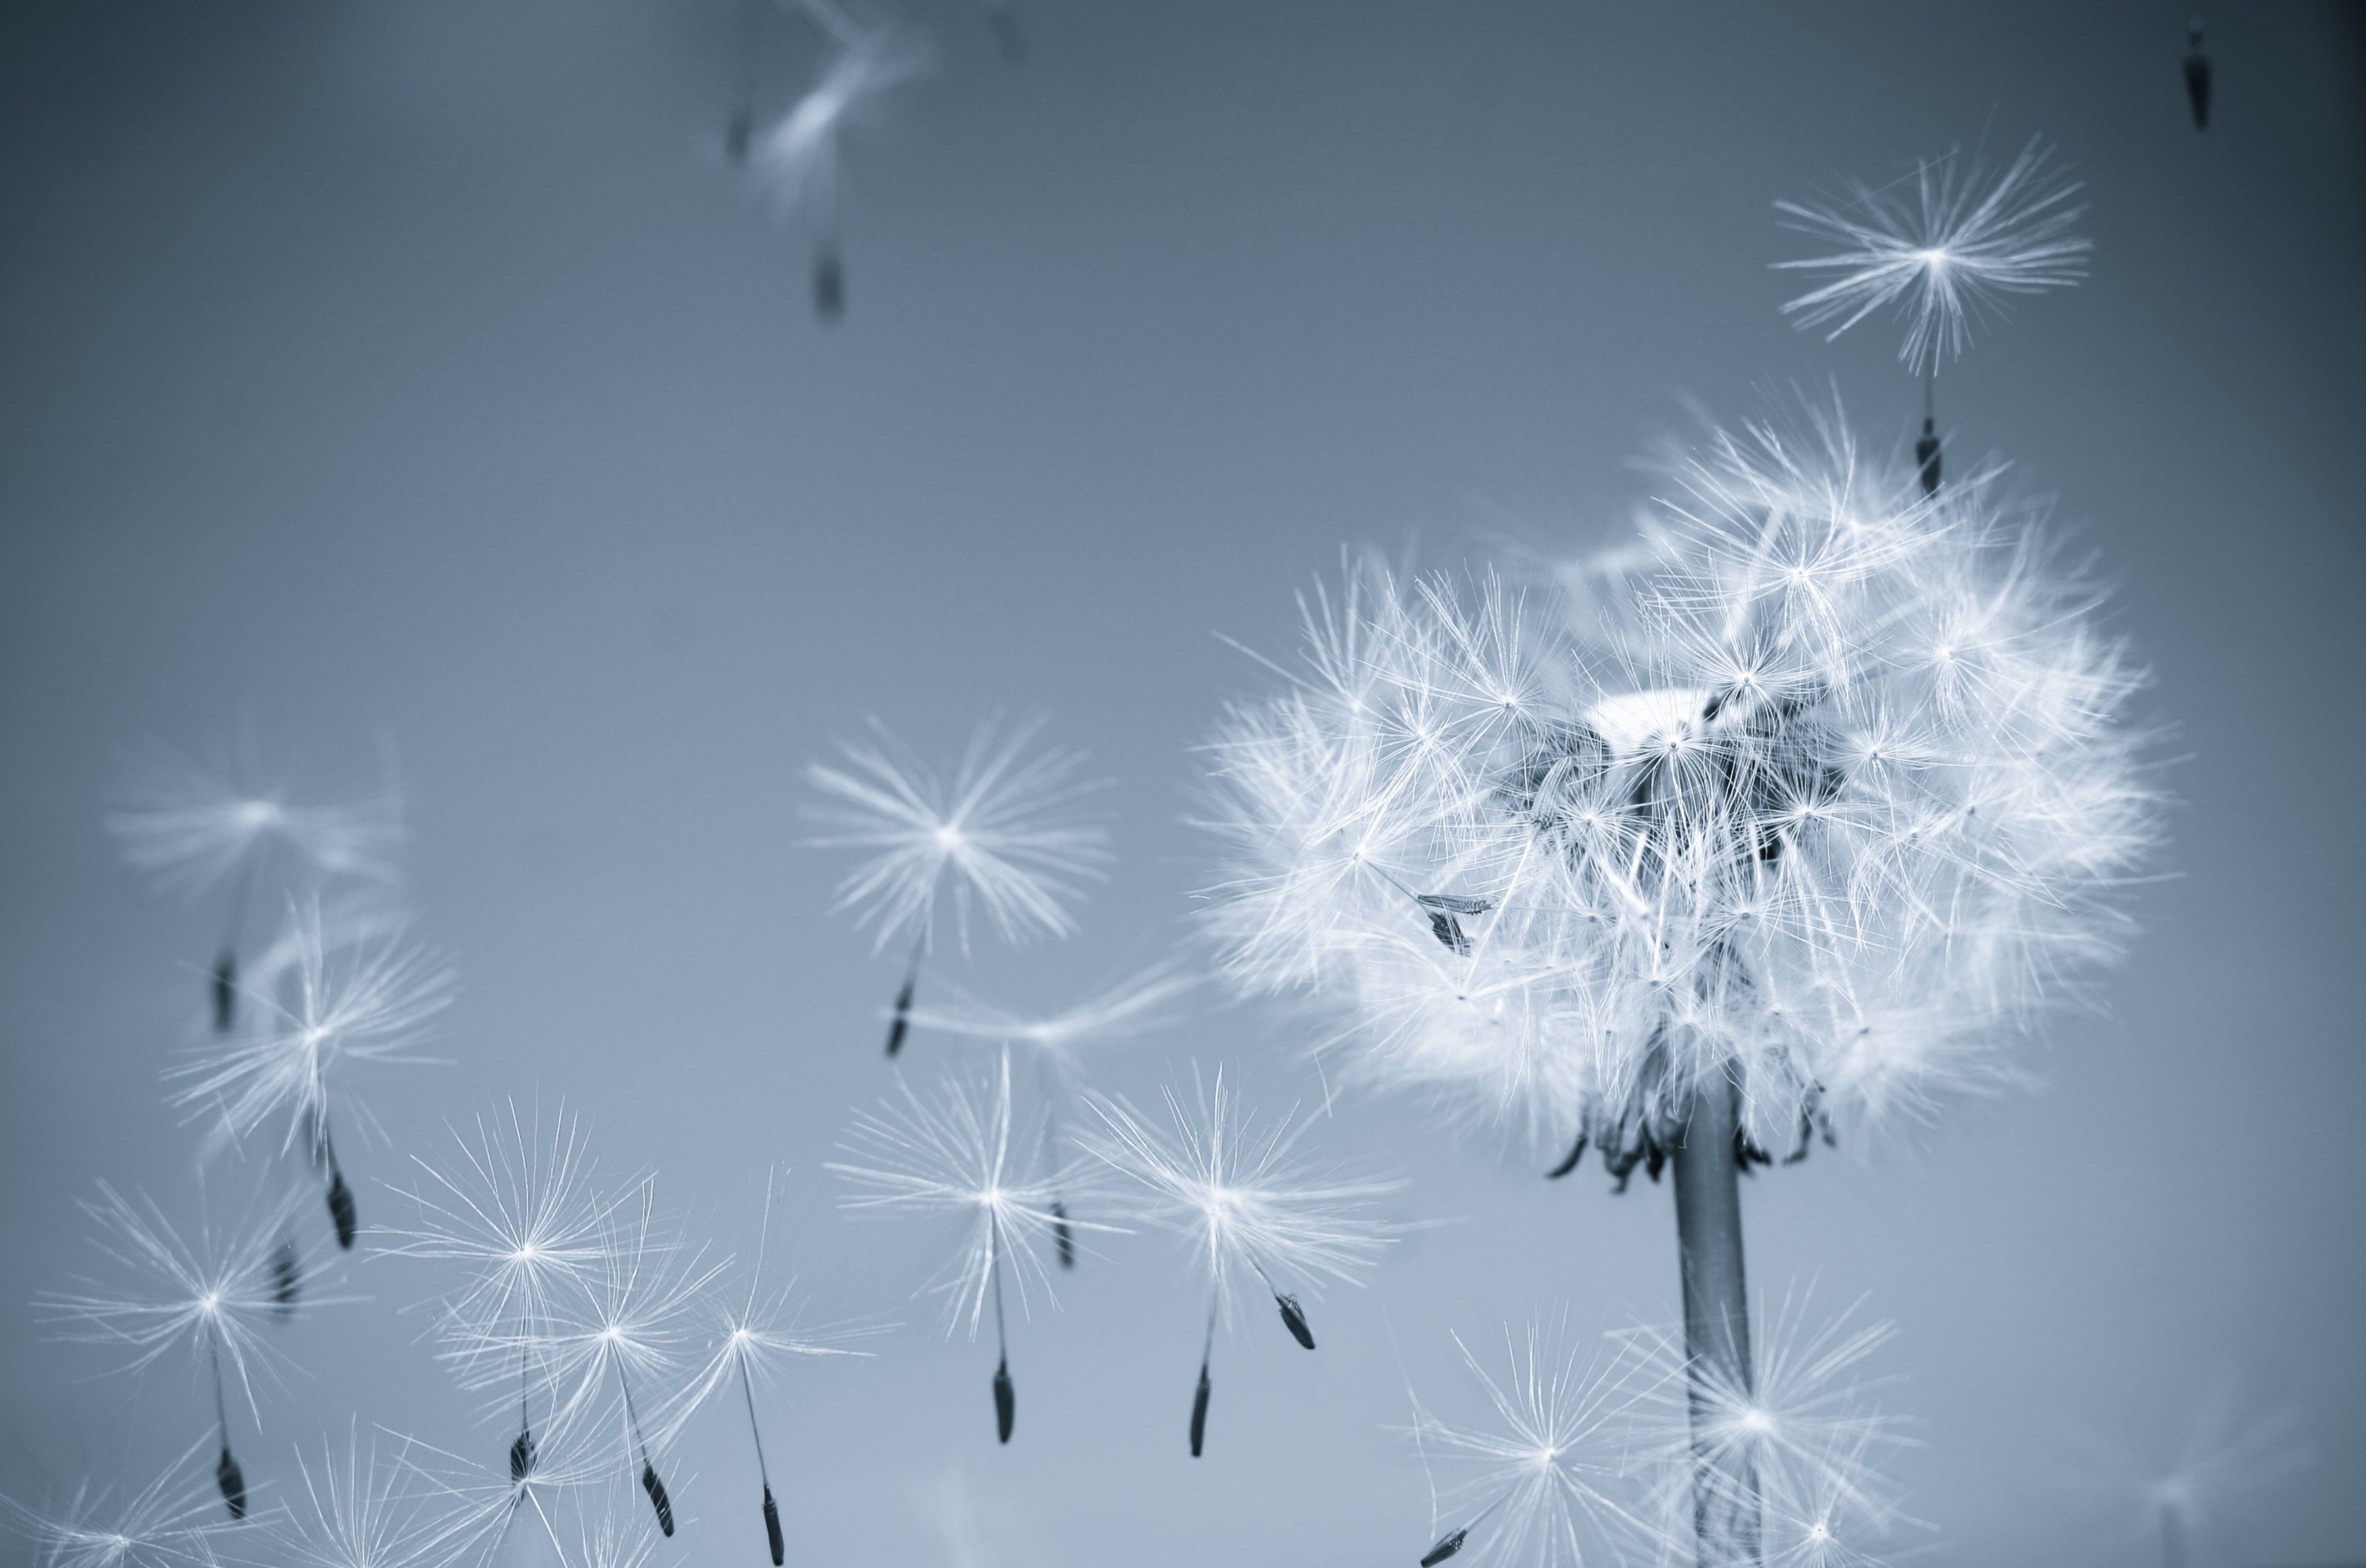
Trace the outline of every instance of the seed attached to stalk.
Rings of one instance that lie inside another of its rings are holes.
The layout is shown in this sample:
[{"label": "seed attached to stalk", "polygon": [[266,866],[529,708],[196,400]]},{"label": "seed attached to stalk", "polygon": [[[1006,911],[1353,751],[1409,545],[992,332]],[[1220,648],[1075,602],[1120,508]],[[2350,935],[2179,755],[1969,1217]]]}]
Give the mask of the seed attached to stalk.
[{"label": "seed attached to stalk", "polygon": [[218,957],[210,976],[214,1030],[219,1035],[231,1032],[236,1022],[237,958],[234,949],[225,947]]},{"label": "seed attached to stalk", "polygon": [[300,1295],[300,1261],[297,1245],[292,1237],[283,1236],[271,1259],[272,1297],[276,1312],[283,1318],[292,1315]]},{"label": "seed attached to stalk", "polygon": [[812,289],[814,308],[817,318],[825,323],[834,324],[842,318],[845,307],[845,286],[842,262],[834,246],[827,246],[815,253],[812,272]]},{"label": "seed attached to stalk", "polygon": [[1294,1295],[1277,1292],[1275,1297],[1284,1325],[1301,1347],[1309,1350],[1315,1349],[1315,1342],[1303,1312]]},{"label": "seed attached to stalk", "polygon": [[1454,1530],[1436,1543],[1420,1560],[1420,1568],[1432,1568],[1459,1553],[1467,1538],[1470,1528],[1464,1527]]},{"label": "seed attached to stalk", "polygon": [[762,1512],[765,1523],[772,1561],[775,1568],[783,1568],[784,1561],[784,1540],[773,1495],[768,1483],[763,1488]]},{"label": "seed attached to stalk", "polygon": [[668,1492],[650,1461],[645,1459],[640,1482],[653,1506],[663,1536],[670,1538],[674,1534],[674,1522]]},{"label": "seed attached to stalk", "polygon": [[242,1472],[225,1441],[220,1452],[216,1470],[218,1486],[226,1503],[232,1521],[242,1520],[247,1513],[247,1495]]},{"label": "seed attached to stalk", "polygon": [[999,1441],[1007,1445],[1011,1438],[1015,1422],[1015,1389],[1008,1370],[1007,1357],[998,1364],[993,1383]]},{"label": "seed attached to stalk", "polygon": [[1211,1392],[1211,1378],[1208,1364],[1204,1360],[1199,1375],[1189,1427],[1190,1453],[1194,1459],[1201,1457]]},{"label": "seed attached to stalk", "polygon": [[1935,433],[1934,419],[1926,416],[1921,434],[1916,441],[1914,450],[1920,481],[1926,497],[1935,497],[1940,487],[1942,471],[1941,441]]},{"label": "seed attached to stalk", "polygon": [[533,1472],[536,1458],[536,1446],[529,1428],[522,1428],[509,1450],[509,1468],[513,1485],[522,1483]]},{"label": "seed attached to stalk", "polygon": [[2189,28],[2189,51],[2183,61],[2183,73],[2196,130],[2206,130],[2211,101],[2212,70],[2210,62],[2204,51],[2204,34],[2201,17],[2195,17]]},{"label": "seed attached to stalk", "polygon": [[357,1230],[357,1210],[355,1199],[340,1170],[332,1170],[327,1195],[327,1205],[334,1225],[340,1249],[349,1250],[354,1247]]},{"label": "seed attached to stalk", "polygon": [[1048,1206],[1053,1219],[1053,1230],[1056,1254],[1062,1269],[1072,1269],[1076,1267],[1075,1247],[1072,1229],[1065,1204],[1061,1200],[1053,1199]]}]

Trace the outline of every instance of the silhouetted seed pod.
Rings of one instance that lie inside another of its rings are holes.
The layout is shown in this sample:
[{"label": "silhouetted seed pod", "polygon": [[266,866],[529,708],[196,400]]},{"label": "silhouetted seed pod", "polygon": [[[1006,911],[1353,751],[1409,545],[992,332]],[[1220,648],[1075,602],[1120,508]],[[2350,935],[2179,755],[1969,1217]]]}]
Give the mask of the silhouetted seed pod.
[{"label": "silhouetted seed pod", "polygon": [[233,1029],[236,1020],[236,998],[237,961],[234,950],[225,948],[219,956],[211,972],[211,996],[214,1029],[217,1033],[228,1033]]},{"label": "silhouetted seed pod", "polygon": [[341,1249],[350,1250],[354,1245],[357,1230],[357,1209],[352,1193],[340,1171],[333,1171],[327,1195],[327,1204],[335,1227],[338,1242]]},{"label": "silhouetted seed pod", "polygon": [[1433,1568],[1458,1553],[1470,1532],[1466,1527],[1455,1530],[1439,1540],[1420,1561],[1420,1568]]},{"label": "silhouetted seed pod", "polygon": [[283,1237],[271,1260],[272,1295],[275,1308],[283,1317],[290,1314],[299,1300],[300,1288],[300,1263],[296,1243],[291,1237]]},{"label": "silhouetted seed pod", "polygon": [[669,1539],[674,1534],[674,1521],[669,1495],[663,1483],[649,1461],[645,1461],[640,1481],[653,1506],[662,1534]]},{"label": "silhouetted seed pod", "polygon": [[1590,1135],[1582,1132],[1567,1156],[1546,1175],[1548,1179],[1560,1179],[1572,1173],[1575,1168],[1588,1147]]},{"label": "silhouetted seed pod", "polygon": [[900,989],[895,1001],[892,1021],[885,1045],[885,1054],[889,1059],[895,1058],[902,1048],[908,1030],[909,1015],[914,997],[916,981],[908,978]]},{"label": "silhouetted seed pod", "polygon": [[1277,1292],[1276,1299],[1283,1323],[1294,1338],[1305,1348],[1312,1350],[1315,1348],[1315,1342],[1309,1325],[1295,1296]]},{"label": "silhouetted seed pod", "polygon": [[[813,258],[812,287],[814,306],[817,318],[826,323],[836,323],[843,316],[845,288],[842,264],[835,249],[822,249]],[[902,1021],[899,1016],[896,1035],[899,1045]]]},{"label": "silhouetted seed pod", "polygon": [[1467,956],[1472,952],[1469,940],[1453,916],[1441,911],[1429,911],[1430,925],[1434,934],[1441,943],[1459,955]]},{"label": "silhouetted seed pod", "polygon": [[1062,1268],[1073,1269],[1076,1262],[1072,1228],[1063,1201],[1055,1199],[1049,1205],[1053,1220],[1053,1230],[1057,1258]]},{"label": "silhouetted seed pod", "polygon": [[522,1429],[509,1450],[509,1465],[511,1477],[513,1484],[521,1483],[533,1472],[536,1457],[536,1446],[529,1429]]},{"label": "silhouetted seed pod", "polygon": [[1206,1421],[1211,1393],[1211,1380],[1208,1366],[1204,1362],[1199,1375],[1189,1427],[1190,1453],[1195,1459],[1201,1456]]},{"label": "silhouetted seed pod", "polygon": [[2196,17],[2191,25],[2189,35],[2189,51],[2183,61],[2183,73],[2196,130],[2206,130],[2211,101],[2212,70],[2210,62],[2203,50],[2203,28],[2200,18]]},{"label": "silhouetted seed pod", "polygon": [[1921,435],[1915,444],[1915,455],[1921,486],[1926,497],[1935,497],[1941,483],[1941,442],[1935,432],[1933,420],[1926,416]]},{"label": "silhouetted seed pod", "polygon": [[767,1483],[763,1489],[762,1513],[764,1517],[772,1561],[775,1568],[782,1568],[784,1562],[784,1541],[775,1500]]},{"label": "silhouetted seed pod", "polygon": [[1015,1391],[1005,1359],[998,1366],[993,1381],[993,1387],[999,1440],[1006,1445],[1010,1440],[1015,1422]]},{"label": "silhouetted seed pod", "polygon": [[243,1520],[247,1511],[247,1495],[242,1470],[225,1443],[221,1450],[216,1471],[217,1483],[228,1506],[231,1520]]}]

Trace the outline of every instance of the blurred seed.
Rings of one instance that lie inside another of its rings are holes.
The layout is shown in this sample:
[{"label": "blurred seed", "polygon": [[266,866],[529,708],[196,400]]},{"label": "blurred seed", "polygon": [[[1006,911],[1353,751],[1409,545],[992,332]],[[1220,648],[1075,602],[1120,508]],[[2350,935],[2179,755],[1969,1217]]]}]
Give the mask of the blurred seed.
[{"label": "blurred seed", "polygon": [[357,1209],[352,1193],[340,1171],[333,1171],[327,1195],[327,1204],[335,1227],[338,1242],[341,1249],[350,1250],[354,1245],[357,1230]]},{"label": "blurred seed", "polygon": [[2196,130],[2206,130],[2211,101],[2212,70],[2210,62],[2203,49],[2203,29],[2202,18],[2198,16],[2193,18],[2189,30],[2189,51],[2183,60],[2183,73]]},{"label": "blurred seed", "polygon": [[890,1030],[887,1036],[885,1053],[890,1059],[895,1058],[902,1049],[908,1029],[909,1014],[914,998],[916,978],[907,978],[896,999]]},{"label": "blurred seed", "polygon": [[[845,288],[842,263],[834,248],[826,248],[817,252],[814,259],[812,276],[813,303],[817,318],[826,323],[835,323],[843,317]],[[903,1020],[899,1016],[890,1054],[900,1044]]]},{"label": "blurred seed", "polygon": [[280,1316],[290,1315],[299,1300],[300,1288],[300,1261],[296,1243],[292,1237],[283,1237],[271,1259],[272,1294],[275,1307]]},{"label": "blurred seed", "polygon": [[1074,1269],[1076,1264],[1075,1250],[1072,1230],[1064,1201],[1054,1199],[1048,1204],[1053,1218],[1054,1239],[1059,1263],[1065,1269]]},{"label": "blurred seed", "polygon": [[1915,445],[1915,455],[1921,484],[1926,497],[1935,497],[1940,487],[1942,468],[1940,438],[1936,435],[1933,418],[1926,417],[1921,434]]},{"label": "blurred seed", "polygon": [[1547,1174],[1547,1179],[1560,1179],[1574,1170],[1588,1147],[1590,1134],[1582,1132],[1567,1156]]},{"label": "blurred seed", "polygon": [[993,1382],[999,1440],[1006,1445],[1010,1440],[1015,1422],[1015,1389],[1008,1372],[1006,1357],[997,1367]]},{"label": "blurred seed", "polygon": [[1208,1366],[1204,1360],[1199,1375],[1189,1427],[1190,1452],[1195,1459],[1201,1456],[1206,1421],[1211,1393],[1211,1379]]},{"label": "blurred seed", "polygon": [[226,947],[219,956],[211,972],[211,993],[214,1029],[217,1033],[229,1033],[235,1025],[237,962],[235,951]]}]

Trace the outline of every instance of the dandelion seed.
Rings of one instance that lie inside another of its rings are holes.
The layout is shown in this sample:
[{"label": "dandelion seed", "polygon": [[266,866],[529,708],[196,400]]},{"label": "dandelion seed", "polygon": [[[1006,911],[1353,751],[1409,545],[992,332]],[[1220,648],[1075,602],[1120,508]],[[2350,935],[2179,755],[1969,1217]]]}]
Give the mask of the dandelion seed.
[{"label": "dandelion seed", "polygon": [[717,1312],[718,1342],[703,1372],[682,1399],[678,1427],[710,1399],[735,1384],[742,1395],[762,1487],[762,1514],[775,1568],[780,1568],[784,1546],[757,1412],[754,1382],[776,1380],[783,1364],[794,1359],[870,1354],[829,1343],[847,1334],[800,1334],[792,1303],[793,1284],[768,1293],[764,1285],[774,1182],[769,1172],[758,1254],[743,1303]]},{"label": "dandelion seed", "polygon": [[846,124],[872,111],[884,94],[925,73],[930,61],[921,42],[892,23],[861,24],[828,0],[799,0],[800,8],[826,36],[828,50],[817,82],[777,123],[755,135],[748,158],[753,172],[786,215],[805,224],[814,241],[814,298],[817,313],[826,321],[835,321],[843,312],[844,285],[838,240],[838,179],[840,137]]},{"label": "dandelion seed", "polygon": [[[2010,1080],[2000,1050],[2115,950],[2114,891],[2156,841],[2158,804],[2123,714],[2142,676],[2096,621],[2096,593],[2050,555],[2037,516],[1976,474],[1929,498],[1908,469],[1867,460],[1834,412],[1800,438],[1770,428],[1713,441],[1684,465],[1640,544],[1518,592],[1493,576],[1404,583],[1372,567],[1309,613],[1310,660],[1284,693],[1233,710],[1211,749],[1219,793],[1214,820],[1237,854],[1211,912],[1230,974],[1245,989],[1312,989],[1339,1010],[1336,1045],[1368,1081],[1437,1096],[1578,1156],[1595,1149],[1615,1180],[1673,1168],[1696,1365],[1747,1369],[1747,1320],[1736,1179],[1747,1166],[1797,1158],[1812,1144],[1928,1116],[1943,1094]],[[1491,903],[1466,954],[1413,924],[1405,894],[1432,889]]]},{"label": "dandelion seed", "polygon": [[713,1291],[723,1266],[705,1262],[704,1248],[683,1248],[659,1230],[653,1189],[644,1181],[626,1204],[611,1212],[605,1246],[582,1301],[564,1303],[548,1347],[558,1395],[553,1424],[606,1425],[614,1432],[622,1456],[637,1477],[664,1535],[673,1535],[674,1520],[669,1494],[654,1463],[654,1453],[667,1436],[667,1426],[645,1418],[636,1384],[644,1392],[680,1386],[693,1323],[711,1310]]},{"label": "dandelion seed", "polygon": [[1436,1500],[1456,1520],[1418,1560],[1430,1568],[1470,1551],[1471,1561],[1577,1568],[1606,1556],[1614,1562],[1653,1539],[1648,1522],[1617,1501],[1613,1489],[1625,1473],[1624,1424],[1636,1396],[1633,1368],[1617,1357],[1584,1352],[1571,1336],[1565,1311],[1504,1335],[1504,1373],[1498,1377],[1458,1335],[1457,1345],[1492,1414],[1485,1425],[1458,1426],[1434,1417],[1415,1399],[1412,1435],[1426,1459],[1431,1450],[1461,1473]]},{"label": "dandelion seed", "polygon": [[514,1382],[520,1428],[507,1453],[513,1484],[535,1473],[539,1461],[530,1401],[536,1382],[544,1385],[546,1408],[557,1406],[555,1349],[568,1309],[589,1295],[615,1258],[616,1233],[613,1223],[625,1199],[602,1197],[592,1185],[594,1170],[583,1126],[561,1107],[546,1134],[538,1108],[528,1117],[513,1101],[490,1118],[477,1118],[474,1141],[460,1143],[456,1158],[441,1168],[413,1156],[419,1179],[406,1194],[418,1216],[412,1228],[388,1231],[394,1255],[451,1262],[465,1271],[465,1283],[438,1304],[442,1355],[455,1365],[464,1386],[481,1390]]},{"label": "dandelion seed", "polygon": [[[1022,1312],[1029,1310],[1031,1292],[1053,1300],[1041,1249],[1061,1222],[1052,1210],[1060,1194],[1087,1187],[1079,1163],[1056,1168],[1041,1164],[1042,1141],[1013,1115],[1009,1054],[1006,1049],[989,1083],[956,1079],[936,1097],[924,1097],[906,1082],[899,1100],[857,1116],[840,1147],[866,1164],[829,1163],[856,1190],[843,1203],[853,1210],[908,1210],[953,1215],[963,1222],[952,1258],[931,1286],[948,1298],[948,1332],[964,1324],[975,1340],[991,1302],[998,1352],[993,1388],[999,1439],[1008,1443],[1015,1419],[1015,1393],[1010,1376],[1004,1277],[1008,1273]],[[1111,1225],[1068,1220],[1071,1229],[1115,1230]]]},{"label": "dandelion seed", "polygon": [[110,1348],[127,1357],[119,1370],[138,1374],[176,1352],[186,1353],[209,1383],[220,1450],[215,1481],[234,1521],[246,1514],[246,1490],[242,1472],[231,1453],[227,1404],[232,1383],[254,1418],[261,1420],[254,1379],[276,1368],[276,1357],[261,1332],[264,1323],[288,1315],[303,1284],[300,1271],[290,1291],[281,1243],[290,1206],[286,1200],[251,1211],[234,1227],[220,1233],[205,1222],[193,1241],[179,1235],[152,1201],[131,1202],[102,1181],[98,1200],[81,1206],[98,1228],[93,1244],[127,1278],[118,1291],[91,1280],[76,1281],[81,1289],[40,1297],[46,1321],[72,1326],[62,1337]]},{"label": "dandelion seed", "polygon": [[2229,1374],[2211,1381],[2166,1463],[2158,1453],[2140,1453],[2094,1435],[2084,1436],[2085,1454],[2077,1479],[2087,1489],[2121,1508],[2133,1505],[2129,1524],[2157,1540],[2164,1568],[2187,1568],[2194,1536],[2225,1508],[2251,1500],[2300,1469],[2307,1457],[2296,1439],[2297,1414],[2287,1405],[2245,1413],[2240,1383]]},{"label": "dandelion seed", "polygon": [[341,807],[295,806],[281,788],[246,788],[231,779],[254,772],[250,760],[209,770],[167,749],[153,748],[134,757],[119,808],[107,818],[130,863],[166,889],[195,897],[227,883],[232,884],[221,947],[207,976],[215,1031],[227,1034],[236,1024],[241,949],[250,905],[266,868],[285,864],[289,871],[312,878],[355,878],[386,885],[397,879],[392,854],[403,840],[399,795],[390,782],[384,795]]},{"label": "dandelion seed", "polygon": [[2211,102],[2212,82],[2211,63],[2204,51],[2204,30],[2202,17],[2196,15],[2189,27],[2189,48],[2182,62],[2182,71],[2196,130],[2206,130]]},{"label": "dandelion seed", "polygon": [[1781,307],[1802,329],[1831,325],[1828,341],[1894,301],[1909,326],[1899,357],[1924,378],[1925,413],[1915,448],[1916,467],[1925,495],[1936,494],[1942,476],[1941,438],[1935,427],[1935,379],[1942,358],[1964,353],[1979,317],[2000,310],[2005,297],[2070,286],[2084,278],[2091,243],[2070,232],[2086,209],[2068,204],[2080,187],[2050,168],[2050,152],[2034,140],[1991,185],[1953,155],[1920,164],[1911,204],[1889,188],[1853,185],[1844,203],[1818,209],[1786,201],[1775,204],[1791,227],[1842,246],[1830,254],[1774,265],[1841,275]]},{"label": "dandelion seed", "polygon": [[1355,1285],[1390,1240],[1383,1226],[1357,1213],[1370,1200],[1395,1189],[1397,1182],[1344,1179],[1300,1157],[1296,1146],[1313,1122],[1288,1117],[1268,1124],[1238,1111],[1219,1070],[1211,1091],[1200,1086],[1188,1103],[1170,1089],[1166,1094],[1168,1127],[1153,1125],[1122,1101],[1096,1095],[1088,1100],[1101,1126],[1080,1140],[1089,1152],[1144,1189],[1145,1219],[1188,1239],[1208,1279],[1210,1304],[1191,1426],[1193,1456],[1199,1457],[1204,1432],[1213,1340],[1220,1317],[1230,1320],[1249,1274],[1270,1297],[1290,1337],[1311,1351],[1315,1342],[1302,1308],[1286,1283],[1312,1289],[1324,1279]]},{"label": "dandelion seed", "polygon": [[[1072,1106],[1080,1089],[1087,1049],[1170,1025],[1179,1017],[1173,1005],[1199,983],[1197,977],[1164,961],[1078,1004],[1051,1014],[1022,1015],[963,998],[951,1004],[910,1010],[913,1027],[1028,1052],[1034,1060],[1044,1108],[1042,1124],[1042,1158],[1047,1167],[1058,1165]],[[1057,1258],[1065,1269],[1076,1264],[1075,1238],[1065,1201],[1056,1196],[1050,1201]]]},{"label": "dandelion seed", "polygon": [[0,1517],[33,1540],[42,1568],[203,1568],[219,1561],[211,1540],[224,1527],[208,1521],[215,1505],[208,1498],[203,1482],[190,1475],[191,1464],[213,1438],[202,1438],[144,1487],[121,1501],[84,1482],[55,1512],[37,1508],[0,1496]]},{"label": "dandelion seed", "polygon": [[1077,780],[1084,755],[1057,750],[1027,756],[1040,720],[998,739],[991,724],[981,727],[948,785],[875,721],[870,741],[841,743],[844,764],[809,766],[807,779],[824,798],[805,809],[807,817],[831,829],[810,842],[871,852],[839,886],[837,908],[858,910],[858,923],[875,928],[877,949],[907,934],[913,945],[886,1038],[889,1057],[900,1052],[908,1027],[920,965],[933,940],[939,898],[951,891],[956,938],[966,952],[973,902],[1008,942],[1072,932],[1075,923],[1066,908],[1106,858],[1105,835],[1098,828],[1057,821],[1056,815],[1100,784]]}]

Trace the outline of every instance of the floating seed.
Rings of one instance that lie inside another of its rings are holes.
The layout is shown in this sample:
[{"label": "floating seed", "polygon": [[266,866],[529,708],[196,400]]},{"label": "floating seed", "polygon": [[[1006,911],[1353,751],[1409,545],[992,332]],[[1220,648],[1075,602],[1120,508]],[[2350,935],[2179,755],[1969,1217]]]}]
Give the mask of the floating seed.
[{"label": "floating seed", "polygon": [[283,1237],[271,1258],[272,1293],[275,1309],[283,1317],[290,1315],[299,1300],[300,1288],[300,1263],[297,1246],[292,1237]]},{"label": "floating seed", "polygon": [[1199,1375],[1189,1427],[1190,1452],[1195,1459],[1201,1456],[1206,1421],[1211,1393],[1210,1371],[1204,1361]]},{"label": "floating seed", "polygon": [[1471,951],[1470,942],[1455,918],[1448,913],[1434,910],[1429,913],[1429,920],[1433,933],[1441,943],[1460,956],[1468,956]]},{"label": "floating seed", "polygon": [[1053,1220],[1053,1228],[1056,1251],[1060,1266],[1072,1270],[1076,1265],[1075,1248],[1072,1230],[1064,1202],[1055,1199],[1049,1205]]},{"label": "floating seed", "polygon": [[229,1033],[236,1022],[236,994],[237,960],[234,950],[225,948],[218,958],[211,973],[211,994],[214,1030],[218,1033]]},{"label": "floating seed", "polygon": [[775,1568],[782,1568],[784,1561],[784,1548],[783,1536],[774,1498],[768,1483],[763,1489],[762,1511],[765,1523],[772,1561]]},{"label": "floating seed", "polygon": [[247,1511],[247,1495],[242,1470],[225,1443],[220,1452],[216,1470],[217,1482],[232,1520],[243,1520]]},{"label": "floating seed", "polygon": [[349,1251],[354,1245],[357,1230],[357,1209],[352,1193],[340,1170],[332,1173],[327,1195],[327,1204],[335,1227],[339,1247]]},{"label": "floating seed", "polygon": [[727,122],[725,143],[727,160],[736,166],[745,162],[752,140],[753,119],[751,112],[744,107],[734,108]]},{"label": "floating seed", "polygon": [[2196,130],[2206,130],[2211,99],[2212,79],[2211,63],[2203,50],[2203,28],[2199,17],[2193,19],[2189,31],[2189,51],[2183,61],[2183,73]]},{"label": "floating seed", "polygon": [[1466,1527],[1455,1530],[1438,1541],[1420,1561],[1420,1568],[1433,1568],[1458,1553],[1470,1532]]},{"label": "floating seed", "polygon": [[[817,317],[826,323],[834,323],[843,317],[845,288],[842,263],[834,249],[826,249],[817,253],[814,260],[812,275],[813,302]],[[899,1014],[890,1054],[900,1044],[903,1021]]]},{"label": "floating seed", "polygon": [[907,978],[896,997],[885,1047],[885,1055],[892,1060],[902,1049],[908,1029],[909,1014],[914,997],[916,980]]},{"label": "floating seed", "polygon": [[1921,434],[1916,442],[1914,449],[1921,484],[1926,497],[1935,497],[1941,484],[1941,442],[1935,432],[1933,419],[1925,417]]},{"label": "floating seed", "polygon": [[993,1382],[993,1387],[999,1440],[1006,1445],[1010,1440],[1015,1422],[1015,1389],[1008,1372],[1006,1359],[998,1364]]},{"label": "floating seed", "polygon": [[669,1539],[674,1534],[674,1521],[669,1495],[663,1483],[649,1461],[645,1461],[640,1481],[652,1504],[663,1535]]},{"label": "floating seed", "polygon": [[1315,1342],[1305,1316],[1295,1296],[1277,1292],[1275,1296],[1283,1323],[1294,1338],[1305,1348],[1312,1350],[1315,1348]]}]

